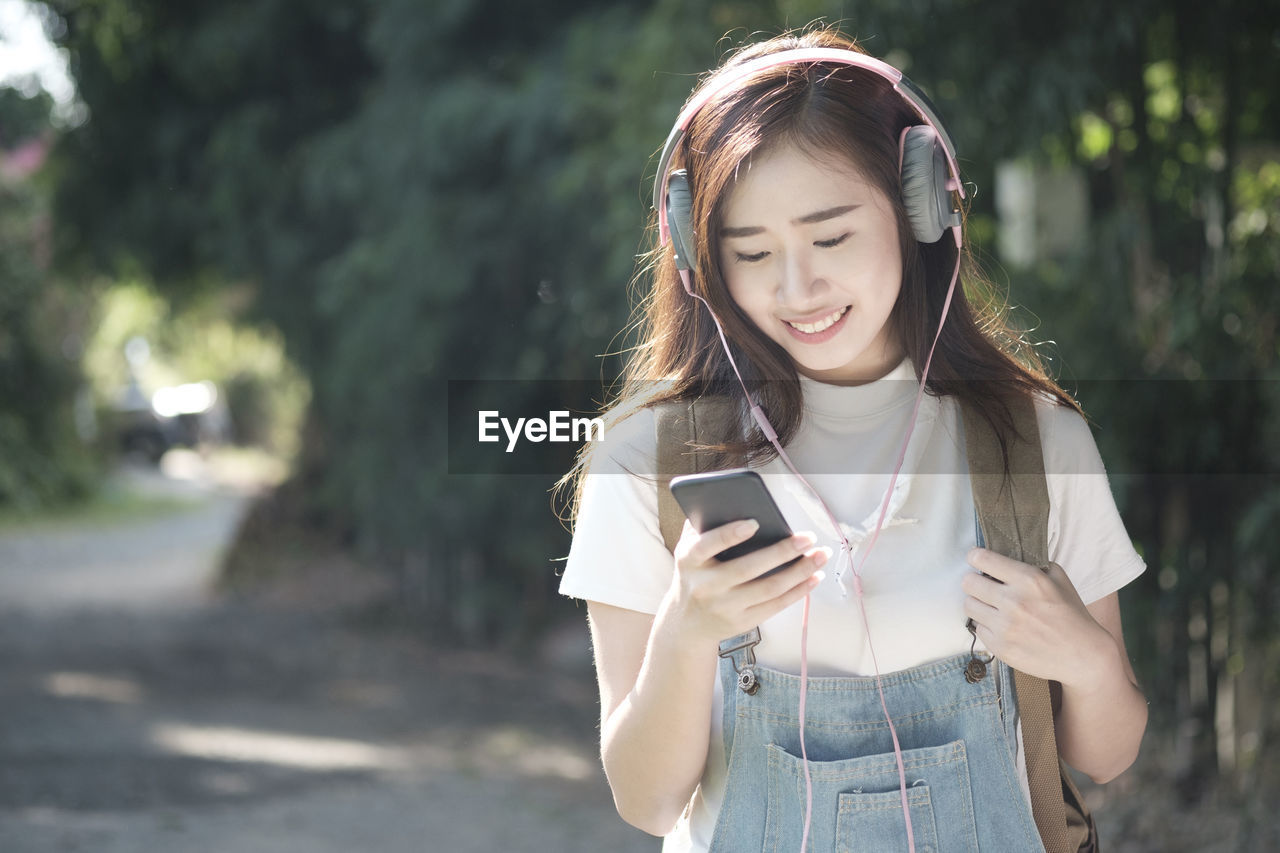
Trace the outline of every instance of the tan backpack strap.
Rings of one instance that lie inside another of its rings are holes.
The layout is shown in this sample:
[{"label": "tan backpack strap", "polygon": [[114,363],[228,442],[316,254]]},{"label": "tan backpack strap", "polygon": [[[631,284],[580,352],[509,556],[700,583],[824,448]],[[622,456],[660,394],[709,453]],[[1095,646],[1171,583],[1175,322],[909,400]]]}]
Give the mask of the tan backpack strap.
[{"label": "tan backpack strap", "polygon": [[[1044,566],[1048,563],[1048,525],[1049,499],[1033,399],[1023,395],[1008,401],[1017,435],[1007,437],[1008,467],[1007,477],[999,440],[990,423],[975,409],[962,404],[972,491],[987,548],[1031,565]],[[1050,687],[1046,681],[1015,670],[1014,675],[1034,819],[1047,853],[1072,853],[1085,848],[1090,833],[1087,818],[1074,817],[1069,828],[1063,786],[1071,784],[1057,752]]]},{"label": "tan backpack strap", "polygon": [[972,490],[984,537],[991,549],[1017,560],[1035,565],[1046,565],[1048,555],[1048,522],[1049,502],[1041,447],[1033,402],[1030,398],[1019,397],[1009,401],[1014,426],[1018,435],[1006,437],[1009,467],[1007,477],[998,437],[991,425],[978,410],[962,404]]},{"label": "tan backpack strap", "polygon": [[670,480],[675,476],[696,472],[696,458],[687,445],[696,439],[696,417],[693,401],[673,401],[658,404],[654,407],[657,444],[657,488],[659,525],[666,548],[673,552],[682,530],[685,516],[669,490]]},{"label": "tan backpack strap", "polygon": [[657,446],[657,480],[659,525],[666,547],[673,552],[683,528],[685,516],[669,490],[670,480],[675,476],[706,471],[711,463],[713,454],[696,450],[697,443],[717,441],[726,434],[726,428],[737,412],[731,399],[723,396],[707,396],[685,401],[670,401],[654,405]]}]

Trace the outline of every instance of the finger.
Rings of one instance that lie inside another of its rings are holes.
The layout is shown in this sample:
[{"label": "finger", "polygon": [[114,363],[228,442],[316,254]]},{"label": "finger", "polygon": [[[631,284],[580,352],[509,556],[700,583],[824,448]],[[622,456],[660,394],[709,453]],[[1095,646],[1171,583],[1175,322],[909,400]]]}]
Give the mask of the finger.
[{"label": "finger", "polygon": [[824,580],[826,573],[821,568],[829,559],[830,549],[823,547],[805,555],[800,563],[775,575],[757,580],[739,587],[731,592],[744,615],[757,624],[764,622],[805,597]]},{"label": "finger", "polygon": [[998,637],[988,628],[980,623],[976,627],[975,634],[979,643],[989,652],[997,657],[1002,657],[1002,652],[999,646]]},{"label": "finger", "polygon": [[778,595],[761,603],[748,608],[746,612],[755,624],[760,624],[804,598],[820,583],[824,574],[820,572],[807,577],[800,582],[786,589]]},{"label": "finger", "polygon": [[748,583],[771,571],[796,559],[812,548],[817,537],[811,532],[798,533],[766,547],[726,562],[723,567],[727,577],[732,584],[736,585]]},{"label": "finger", "polygon": [[965,573],[961,580],[961,588],[964,593],[994,607],[998,607],[1004,599],[1008,592],[1004,583],[975,571]]},{"label": "finger", "polygon": [[753,518],[733,522],[705,531],[691,544],[686,553],[686,565],[702,565],[712,560],[716,555],[733,546],[746,541],[758,530],[759,524]]},{"label": "finger", "polygon": [[971,619],[979,626],[987,626],[994,625],[1000,615],[999,609],[971,596],[966,596],[963,607],[963,611],[967,618]]},{"label": "finger", "polygon": [[678,558],[682,557],[690,551],[700,535],[696,529],[687,518],[682,527],[680,536],[676,544],[672,550],[674,555]]},{"label": "finger", "polygon": [[984,548],[973,548],[968,552],[967,561],[970,565],[994,579],[1003,583],[1015,582],[1038,573],[1038,568]]},{"label": "finger", "polygon": [[749,595],[759,601],[773,599],[818,573],[832,556],[832,550],[826,546],[809,549],[797,563],[767,577],[760,577],[746,582],[743,586]]}]

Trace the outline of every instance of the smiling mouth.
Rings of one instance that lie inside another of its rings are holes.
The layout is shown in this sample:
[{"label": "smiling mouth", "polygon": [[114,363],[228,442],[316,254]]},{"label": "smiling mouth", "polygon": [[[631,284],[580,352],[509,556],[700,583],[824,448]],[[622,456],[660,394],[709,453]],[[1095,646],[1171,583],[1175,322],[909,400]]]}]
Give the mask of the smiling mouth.
[{"label": "smiling mouth", "polygon": [[836,310],[826,317],[814,323],[795,323],[788,321],[783,321],[796,330],[809,334],[813,334],[821,332],[829,328],[841,319],[851,306],[846,305]]}]

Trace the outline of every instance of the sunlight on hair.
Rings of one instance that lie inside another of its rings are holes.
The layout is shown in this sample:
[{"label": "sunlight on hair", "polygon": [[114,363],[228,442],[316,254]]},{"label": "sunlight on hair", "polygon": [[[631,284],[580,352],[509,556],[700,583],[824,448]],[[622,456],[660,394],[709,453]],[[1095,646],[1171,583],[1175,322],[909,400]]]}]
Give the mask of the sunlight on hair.
[{"label": "sunlight on hair", "polygon": [[131,679],[98,675],[78,672],[54,672],[46,675],[42,680],[43,689],[47,694],[61,698],[86,699],[119,704],[138,704],[143,699],[143,691],[139,684]]},{"label": "sunlight on hair", "polygon": [[196,726],[174,723],[163,723],[153,726],[150,737],[154,744],[165,751],[191,757],[220,761],[265,763],[317,771],[354,770],[396,770],[404,768],[407,763],[401,750],[354,740],[305,736],[253,730],[232,727]]}]

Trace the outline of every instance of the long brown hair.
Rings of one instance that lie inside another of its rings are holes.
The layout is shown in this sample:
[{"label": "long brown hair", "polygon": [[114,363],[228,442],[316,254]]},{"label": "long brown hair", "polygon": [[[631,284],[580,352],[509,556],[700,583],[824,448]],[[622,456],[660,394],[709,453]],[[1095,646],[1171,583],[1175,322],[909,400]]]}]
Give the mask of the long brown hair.
[{"label": "long brown hair", "polygon": [[[697,230],[693,286],[720,318],[735,361],[785,446],[797,433],[803,416],[802,393],[796,368],[785,350],[757,329],[729,295],[720,266],[719,244],[724,205],[742,163],[774,146],[792,144],[814,156],[843,158],[891,201],[897,220],[903,272],[902,287],[889,320],[919,378],[940,317],[958,251],[948,235],[932,245],[915,241],[902,197],[898,166],[898,139],[902,128],[921,123],[911,108],[886,80],[861,68],[820,62],[782,65],[760,71],[708,102],[691,121],[671,166],[688,170],[693,203],[692,222],[706,224]],[[642,408],[666,402],[736,392],[737,382],[706,307],[683,291],[670,246],[658,246],[656,213],[647,226],[653,246],[637,278],[650,283],[631,320],[639,340],[623,372],[621,392],[604,410],[606,428]],[[926,392],[934,396],[952,395],[975,407],[995,428],[1003,443],[1014,430],[1007,397],[1041,393],[1079,411],[1077,403],[1048,376],[1032,345],[1006,322],[1005,313],[966,246],[961,258],[961,276],[932,361]],[[756,57],[801,48],[835,48],[865,53],[858,43],[826,27],[778,37],[737,50],[701,86],[716,86],[719,76]],[[741,430],[741,423],[713,442],[718,467],[728,464],[762,464],[777,452],[758,430]],[[575,516],[593,445],[587,444],[556,488],[574,484],[571,518]]]}]

